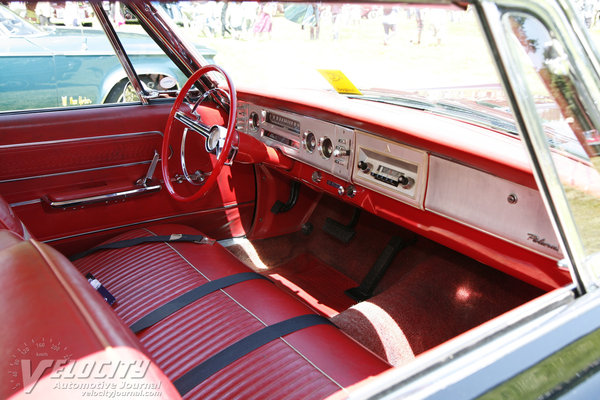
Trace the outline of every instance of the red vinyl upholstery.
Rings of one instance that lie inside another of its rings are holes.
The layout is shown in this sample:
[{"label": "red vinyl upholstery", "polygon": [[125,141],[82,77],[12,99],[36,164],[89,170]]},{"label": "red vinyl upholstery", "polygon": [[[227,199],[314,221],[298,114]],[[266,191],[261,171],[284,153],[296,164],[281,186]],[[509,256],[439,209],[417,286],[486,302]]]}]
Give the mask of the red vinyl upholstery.
[{"label": "red vinyl upholstery", "polygon": [[[0,364],[8,366],[9,383],[4,378],[0,387],[0,398],[32,398],[37,399],[81,397],[82,391],[56,386],[65,382],[59,372],[62,368],[97,368],[102,364],[107,372],[125,360],[135,361],[146,370],[142,377],[126,376],[118,384],[141,383],[160,386],[164,398],[177,398],[177,392],[163,373],[147,356],[136,338],[122,323],[103,300],[66,258],[51,248],[34,240],[23,241],[12,232],[1,230],[0,235],[0,312],[3,320],[0,326]],[[91,374],[76,375],[77,380],[67,377],[66,384],[100,383],[102,376]]]},{"label": "red vinyl upholstery", "polygon": [[[389,366],[352,340],[332,325],[318,325],[298,331],[268,344],[236,361],[212,376],[188,393],[187,398],[217,399],[226,398],[323,398],[361,380],[384,371]],[[297,316],[313,313],[310,309],[279,289],[270,282],[261,279],[242,282],[204,297],[138,334],[139,340],[171,380],[176,380],[199,363],[235,342],[264,327]],[[94,253],[74,263],[83,274],[90,272],[118,299],[112,307],[125,324],[130,325],[150,311],[193,288],[215,279],[241,272],[247,272],[248,268],[218,244],[172,243],[156,243]],[[178,225],[165,225],[128,232],[110,241],[115,241],[136,237],[177,233],[200,234],[195,229]]]},{"label": "red vinyl upholstery", "polygon": [[[11,230],[0,230],[0,311],[4,318],[0,334],[1,349],[0,362],[17,366],[23,357],[32,357],[31,368],[50,359],[55,361],[41,376],[31,394],[24,392],[22,374],[16,371],[9,385],[3,384],[0,393],[2,399],[12,395],[39,398],[78,398],[82,392],[53,392],[56,380],[48,378],[53,370],[61,370],[57,360],[64,358],[90,363],[114,362],[125,358],[153,362],[142,382],[158,384],[164,398],[178,398],[178,393],[171,383],[214,354],[266,326],[301,315],[312,314],[312,310],[266,280],[260,279],[242,282],[203,297],[135,336],[127,327],[152,310],[186,292],[211,280],[250,270],[219,244],[171,243],[154,243],[94,253],[74,262],[77,268],[52,248],[36,241],[21,239],[26,232],[7,204],[0,199],[0,225]],[[360,381],[388,369],[388,365],[331,325],[318,325],[303,329],[271,342],[237,360],[196,386],[185,398],[219,399],[226,398],[324,398]],[[137,237],[179,233],[199,235],[195,229],[181,225],[163,225],[131,231],[114,238],[110,242]],[[111,309],[82,276],[91,273],[118,299]],[[59,352],[31,352],[32,346],[55,346]],[[29,374],[34,377],[38,373],[32,368]]]},{"label": "red vinyl upholstery", "polygon": [[0,196],[0,229],[5,229],[11,231],[24,238],[29,238],[30,236],[27,230],[24,226],[21,221],[14,213],[7,202]]}]

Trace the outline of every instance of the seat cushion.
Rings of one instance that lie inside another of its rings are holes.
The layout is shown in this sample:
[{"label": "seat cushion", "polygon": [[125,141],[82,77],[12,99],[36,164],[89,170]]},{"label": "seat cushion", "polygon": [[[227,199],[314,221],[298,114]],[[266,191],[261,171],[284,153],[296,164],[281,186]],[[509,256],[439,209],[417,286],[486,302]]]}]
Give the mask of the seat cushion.
[{"label": "seat cushion", "polygon": [[[388,365],[348,337],[332,325],[318,325],[295,332],[265,345],[229,365],[207,379],[189,392],[186,398],[279,398],[289,396],[295,398],[323,398],[361,380],[386,370]],[[195,366],[228,346],[262,328],[293,317],[314,313],[309,308],[278,288],[269,281],[260,279],[245,281],[207,295],[138,334],[142,344],[171,380],[178,379]],[[248,268],[217,243],[201,244],[176,242],[144,244],[121,249],[100,251],[76,261],[75,265],[83,274],[92,273],[118,300],[112,307],[125,324],[130,325],[149,312],[182,294],[209,281],[238,273],[249,272]],[[152,235],[201,234],[194,229],[179,225],[163,225],[129,232],[110,240],[114,241]]]}]

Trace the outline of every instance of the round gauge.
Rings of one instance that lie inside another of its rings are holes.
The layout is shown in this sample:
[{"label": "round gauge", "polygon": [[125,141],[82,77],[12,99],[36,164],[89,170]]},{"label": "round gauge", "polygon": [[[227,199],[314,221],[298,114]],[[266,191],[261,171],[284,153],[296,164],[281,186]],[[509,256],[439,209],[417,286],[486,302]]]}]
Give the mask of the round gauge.
[{"label": "round gauge", "polygon": [[330,158],[333,152],[333,145],[331,139],[327,138],[328,137],[324,137],[319,140],[319,150],[323,158],[328,159]]},{"label": "round gauge", "polygon": [[250,114],[248,122],[250,130],[255,131],[256,131],[259,125],[259,117],[257,113],[255,112],[250,113]]},{"label": "round gauge", "polygon": [[304,133],[303,144],[305,149],[310,153],[311,153],[315,150],[317,143],[315,136],[312,132],[308,131]]}]

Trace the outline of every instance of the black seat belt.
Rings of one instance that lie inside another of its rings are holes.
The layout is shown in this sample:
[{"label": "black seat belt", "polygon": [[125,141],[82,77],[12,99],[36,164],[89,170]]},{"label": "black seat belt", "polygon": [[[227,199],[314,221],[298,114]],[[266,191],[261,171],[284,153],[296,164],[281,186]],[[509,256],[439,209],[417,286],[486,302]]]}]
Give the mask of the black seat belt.
[{"label": "black seat belt", "polygon": [[141,237],[108,243],[100,245],[68,257],[69,261],[74,261],[101,250],[112,249],[118,249],[135,246],[140,244],[156,242],[190,242],[201,243],[205,236],[199,235],[177,234],[170,234],[172,235],[155,236]]},{"label": "black seat belt", "polygon": [[135,334],[153,325],[184,307],[205,296],[216,291],[241,282],[254,279],[261,279],[270,280],[264,276],[254,272],[245,272],[228,276],[208,282],[189,291],[166,303],[142,317],[129,327]]},{"label": "black seat belt", "polygon": [[328,319],[316,314],[309,314],[292,318],[266,327],[236,342],[209,358],[205,361],[192,369],[178,379],[173,382],[182,397],[183,396],[206,379],[227,366],[246,355],[268,343],[278,338],[309,327],[322,324],[328,324],[333,325]]}]

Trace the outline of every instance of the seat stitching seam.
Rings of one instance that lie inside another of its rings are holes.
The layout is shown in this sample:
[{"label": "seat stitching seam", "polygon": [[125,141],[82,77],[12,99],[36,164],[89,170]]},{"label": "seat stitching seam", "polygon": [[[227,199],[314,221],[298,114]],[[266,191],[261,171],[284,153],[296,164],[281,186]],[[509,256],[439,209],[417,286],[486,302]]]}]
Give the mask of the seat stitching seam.
[{"label": "seat stitching seam", "polygon": [[[188,264],[208,281],[212,281],[204,274],[192,263],[176,249],[169,243],[164,242],[167,246],[171,248],[178,256]],[[228,297],[244,310],[265,326],[269,326],[253,313],[235,299],[228,293],[223,289],[218,290]],[[154,233],[148,230],[150,233],[154,234]]]}]

